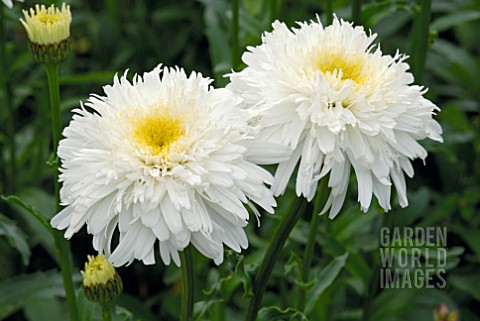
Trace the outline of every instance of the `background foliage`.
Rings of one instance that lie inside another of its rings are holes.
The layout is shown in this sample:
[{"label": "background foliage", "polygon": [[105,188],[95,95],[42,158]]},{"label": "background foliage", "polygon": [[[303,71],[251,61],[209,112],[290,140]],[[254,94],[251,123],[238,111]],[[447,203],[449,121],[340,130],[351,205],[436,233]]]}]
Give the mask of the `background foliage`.
[{"label": "background foliage", "polygon": [[[404,209],[395,204],[392,213],[383,214],[378,206],[372,206],[368,214],[361,213],[355,199],[357,185],[353,180],[342,212],[334,221],[321,217],[312,274],[315,282],[303,285],[299,276],[300,254],[305,244],[310,218],[305,216],[296,227],[274,271],[264,303],[259,320],[362,320],[362,311],[369,310],[370,320],[433,320],[433,309],[443,303],[459,311],[461,320],[480,321],[478,309],[480,298],[480,175],[480,49],[480,0],[433,0],[428,53],[423,85],[429,88],[427,96],[443,110],[437,116],[444,130],[445,144],[424,142],[429,154],[425,166],[420,162],[414,162],[416,176],[408,182],[410,206]],[[18,20],[22,9],[33,6],[36,2],[26,0],[5,11],[7,67],[1,70],[0,79],[5,79],[12,97],[13,121],[4,107],[8,90],[0,90],[1,144],[1,192],[5,195],[15,194],[21,198],[3,200],[0,206],[0,320],[67,320],[62,283],[54,248],[47,230],[32,216],[31,211],[51,218],[54,214],[53,173],[47,164],[50,149],[48,97],[42,66],[35,64],[28,55],[26,35]],[[63,124],[68,125],[72,110],[91,93],[102,94],[101,86],[111,83],[114,74],[130,69],[130,75],[150,70],[158,64],[183,66],[187,71],[197,70],[214,79],[217,87],[227,84],[223,75],[231,70],[232,48],[230,31],[232,12],[229,0],[143,0],[71,0],[73,56],[60,67]],[[197,287],[196,320],[241,320],[250,289],[249,285],[275,226],[295,197],[293,190],[289,190],[280,200],[276,215],[262,215],[262,229],[249,225],[250,248],[241,255],[227,251],[225,262],[219,268],[195,252]],[[383,226],[445,226],[448,230],[447,286],[443,289],[381,289],[378,284],[380,263],[379,250],[379,229]],[[180,301],[180,270],[174,266],[165,267],[161,262],[151,267],[137,262],[119,269],[126,289],[118,299],[117,319],[144,320],[177,320]],[[262,32],[270,30],[271,20],[279,19],[294,27],[295,22],[320,18],[325,21],[325,0],[241,0],[239,45],[241,53],[247,46],[260,44]],[[362,23],[376,33],[384,54],[411,53],[415,34],[414,18],[419,9],[417,1],[364,1],[362,8]],[[93,254],[91,239],[84,230],[71,240],[77,283],[87,254]],[[308,287],[305,315],[292,310],[294,284]],[[78,296],[84,321],[98,318],[97,308],[85,300],[80,291]],[[340,18],[351,19],[350,0],[333,0],[333,10]]]}]

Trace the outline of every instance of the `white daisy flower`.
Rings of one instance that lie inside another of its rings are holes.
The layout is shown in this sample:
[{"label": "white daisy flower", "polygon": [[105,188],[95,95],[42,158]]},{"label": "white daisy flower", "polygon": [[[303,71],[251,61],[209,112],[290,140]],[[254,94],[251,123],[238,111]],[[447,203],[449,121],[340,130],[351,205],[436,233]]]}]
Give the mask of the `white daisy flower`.
[{"label": "white daisy flower", "polygon": [[[223,244],[238,252],[247,247],[247,238],[243,229],[249,218],[245,203],[258,215],[250,199],[271,214],[276,203],[271,192],[263,183],[273,183],[273,177],[269,172],[252,162],[252,160],[273,162],[288,159],[290,153],[281,155],[274,149],[270,155],[263,150],[261,143],[252,142],[252,129],[248,124],[252,115],[238,107],[240,99],[227,90],[210,88],[210,80],[194,72],[188,77],[182,69],[163,69],[159,67],[141,77],[137,76],[130,83],[125,75],[119,79],[115,77],[113,86],[104,87],[105,97],[92,95],[84,107],[75,110],[76,115],[62,134],[66,137],[59,144],[58,154],[62,162],[60,180],[63,184],[61,191],[61,201],[67,207],[52,219],[52,227],[66,230],[65,237],[69,238],[86,224],[88,233],[93,234],[94,249],[104,253],[115,266],[131,263],[135,258],[151,265],[155,262],[154,245],[159,241],[160,255],[166,265],[172,260],[180,266],[179,252],[191,243],[204,255],[220,264],[223,259]],[[119,230],[118,245],[111,251],[112,237],[116,245],[115,230]]]},{"label": "white daisy flower", "polygon": [[403,55],[383,55],[379,46],[372,45],[376,35],[367,35],[362,27],[354,27],[349,23],[335,18],[333,24],[324,28],[320,22],[300,23],[298,29],[290,29],[283,23],[273,22],[273,32],[264,34],[262,45],[249,48],[242,58],[247,66],[243,71],[229,75],[231,79],[229,88],[244,98],[250,109],[262,117],[263,128],[259,138],[271,142],[284,142],[294,151],[289,161],[279,163],[272,191],[277,196],[283,193],[297,164],[296,192],[309,200],[313,198],[319,180],[330,172],[328,185],[332,190],[322,214],[329,209],[331,218],[338,214],[344,202],[350,174],[350,167],[354,169],[358,184],[358,200],[363,211],[368,211],[373,193],[385,211],[390,209],[391,184],[395,185],[401,207],[408,206],[404,173],[411,178],[414,173],[411,161],[416,158],[426,159],[427,151],[416,141],[428,138],[442,142],[441,127],[431,116],[439,109],[422,95],[427,91],[423,87],[412,85],[413,77]]},{"label": "white daisy flower", "polygon": [[[13,7],[13,3],[12,0],[2,0],[2,1],[7,7],[11,9]],[[23,2],[25,0],[16,0],[19,2]]]}]

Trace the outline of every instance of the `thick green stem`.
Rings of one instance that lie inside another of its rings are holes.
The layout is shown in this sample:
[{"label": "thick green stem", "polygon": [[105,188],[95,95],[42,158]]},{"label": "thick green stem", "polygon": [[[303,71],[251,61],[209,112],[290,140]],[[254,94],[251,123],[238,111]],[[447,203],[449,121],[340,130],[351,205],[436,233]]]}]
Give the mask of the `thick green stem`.
[{"label": "thick green stem", "polygon": [[193,320],[194,291],[194,270],[192,257],[190,248],[186,247],[180,254],[181,264],[182,285],[181,308],[181,314],[180,321],[189,321]]},{"label": "thick green stem", "polygon": [[238,71],[239,63],[239,0],[232,0],[232,14],[231,35],[232,47],[231,51],[232,55],[232,66],[233,70]]},{"label": "thick green stem", "polygon": [[253,280],[253,295],[250,299],[245,317],[245,321],[255,321],[262,302],[263,295],[266,289],[268,280],[275,264],[288,237],[304,211],[307,204],[306,200],[302,197],[297,197],[293,207],[283,218],[276,230],[273,234],[273,238],[269,246],[259,269],[257,277]]},{"label": "thick green stem", "polygon": [[[321,181],[316,193],[314,204],[314,208],[312,214],[312,218],[306,245],[302,262],[301,274],[301,278],[303,283],[308,283],[310,276],[310,271],[314,252],[320,217],[319,213],[324,206],[328,197],[327,189],[328,177],[324,177]],[[303,310],[305,303],[305,298],[306,292],[304,288],[298,288],[297,297],[297,303],[296,305],[298,310]]]},{"label": "thick green stem", "polygon": [[356,25],[361,25],[361,13],[362,1],[360,0],[353,0],[352,5],[352,20],[355,24]]},{"label": "thick green stem", "polygon": [[[45,66],[47,77],[50,101],[51,117],[52,130],[53,146],[53,154],[55,158],[57,154],[58,144],[60,140],[61,134],[60,102],[59,81],[58,77],[59,71],[58,64],[45,64]],[[58,169],[59,165],[55,160],[55,164],[54,168],[55,172],[55,183],[56,207],[57,212],[60,211],[59,194]]]},{"label": "thick green stem", "polygon": [[103,304],[99,304],[101,305],[102,315],[102,320],[105,321],[110,321],[112,320],[111,309],[111,304],[109,303],[105,303]]},{"label": "thick green stem", "polygon": [[12,194],[15,190],[15,181],[14,176],[16,173],[16,153],[15,130],[15,112],[12,101],[12,92],[8,80],[8,73],[9,65],[6,48],[6,28],[5,24],[6,18],[4,12],[4,5],[0,3],[0,56],[2,72],[0,76],[1,85],[4,92],[5,101],[4,104],[6,112],[5,118],[3,119],[9,154],[7,166],[2,166],[5,178],[3,194]]},{"label": "thick green stem", "polygon": [[[71,321],[79,321],[78,312],[76,303],[74,287],[72,277],[72,266],[71,253],[68,241],[63,236],[63,232],[54,229],[54,237],[58,258],[59,256],[61,270],[67,301],[68,309]],[[53,145],[53,155],[56,157],[58,145],[61,135],[60,101],[58,68],[58,64],[45,64],[45,68],[47,76],[49,91],[51,114]],[[60,208],[58,173],[59,163],[54,160],[55,180],[56,207],[58,213],[62,209]]]},{"label": "thick green stem", "polygon": [[413,33],[415,34],[414,40],[413,51],[412,55],[414,60],[413,63],[413,72],[415,79],[416,83],[422,83],[424,79],[425,68],[428,48],[429,35],[429,31],[431,16],[431,0],[419,0],[420,4],[420,10],[416,16]]},{"label": "thick green stem", "polygon": [[56,153],[61,135],[61,129],[60,106],[59,78],[59,71],[58,64],[45,64],[45,67],[47,76],[49,95],[50,101],[52,129],[53,145],[53,152]]},{"label": "thick green stem", "polygon": [[325,11],[326,21],[326,25],[331,25],[333,21],[333,7],[332,0],[325,0],[324,11]]}]

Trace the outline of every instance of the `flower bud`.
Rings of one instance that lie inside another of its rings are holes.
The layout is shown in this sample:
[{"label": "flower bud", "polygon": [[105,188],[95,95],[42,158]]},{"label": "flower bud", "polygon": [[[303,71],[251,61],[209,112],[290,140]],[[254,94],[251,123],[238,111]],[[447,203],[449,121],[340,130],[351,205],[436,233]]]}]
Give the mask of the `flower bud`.
[{"label": "flower bud", "polygon": [[85,270],[81,272],[83,280],[83,290],[85,295],[88,300],[102,304],[110,302],[122,292],[123,286],[121,278],[114,268],[113,265],[108,262],[104,255],[99,255],[97,256],[88,256],[88,262],[85,263]]},{"label": "flower bud", "polygon": [[30,42],[29,48],[34,60],[38,62],[51,64],[63,61],[69,56],[71,51],[70,34],[70,26],[72,18],[69,6],[64,3],[61,9],[55,8],[53,4],[47,8],[43,5],[36,5],[34,10],[32,7],[29,12],[25,10],[23,11],[25,20],[20,19],[27,32]]}]

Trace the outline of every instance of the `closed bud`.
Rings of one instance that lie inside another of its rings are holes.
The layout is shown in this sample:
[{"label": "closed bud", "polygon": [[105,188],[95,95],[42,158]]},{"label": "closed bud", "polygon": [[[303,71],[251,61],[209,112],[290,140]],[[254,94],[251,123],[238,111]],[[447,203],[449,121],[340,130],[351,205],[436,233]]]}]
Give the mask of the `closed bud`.
[{"label": "closed bud", "polygon": [[112,265],[107,260],[104,255],[95,256],[88,256],[88,262],[85,263],[85,270],[81,272],[83,280],[83,290],[85,295],[88,300],[99,303],[104,304],[109,302],[116,298],[123,290],[123,284],[119,275]]},{"label": "closed bud", "polygon": [[29,48],[34,60],[41,63],[55,64],[65,60],[71,54],[70,33],[70,26],[72,18],[69,6],[63,4],[61,9],[57,8],[52,5],[47,8],[43,5],[36,5],[34,10],[32,7],[29,11],[23,10],[25,20],[19,19],[27,32],[30,42]]}]

